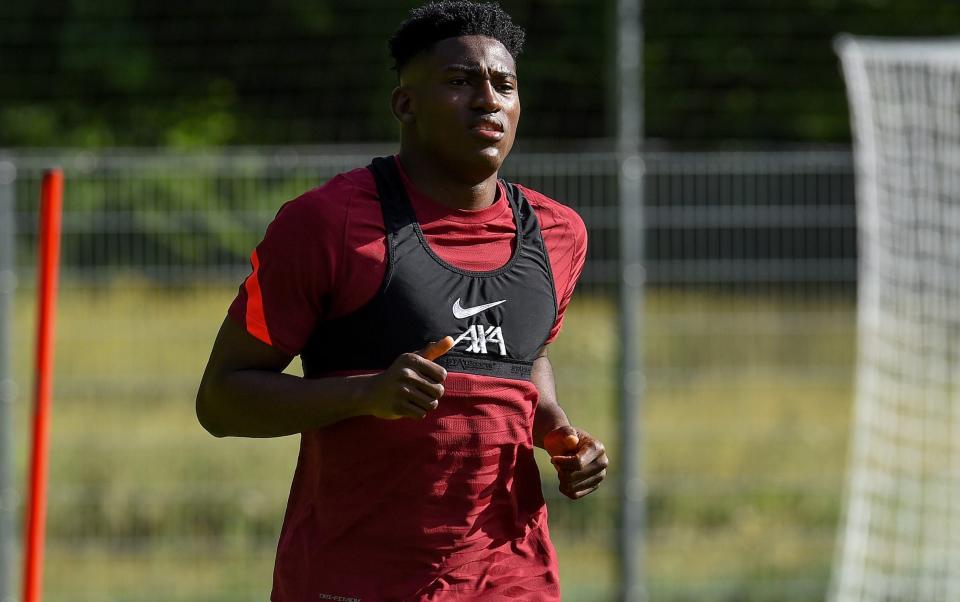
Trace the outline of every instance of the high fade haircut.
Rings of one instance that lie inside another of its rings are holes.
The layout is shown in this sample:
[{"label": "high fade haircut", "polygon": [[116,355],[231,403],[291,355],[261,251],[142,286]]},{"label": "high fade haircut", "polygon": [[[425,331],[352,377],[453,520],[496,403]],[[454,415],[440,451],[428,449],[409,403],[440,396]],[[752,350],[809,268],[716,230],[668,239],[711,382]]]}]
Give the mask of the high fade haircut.
[{"label": "high fade haircut", "polygon": [[501,42],[515,60],[521,53],[525,37],[525,30],[513,23],[511,18],[497,3],[444,0],[429,3],[411,10],[409,16],[391,37],[388,44],[397,74],[417,55],[432,48],[438,42],[448,38],[472,35],[483,35]]}]

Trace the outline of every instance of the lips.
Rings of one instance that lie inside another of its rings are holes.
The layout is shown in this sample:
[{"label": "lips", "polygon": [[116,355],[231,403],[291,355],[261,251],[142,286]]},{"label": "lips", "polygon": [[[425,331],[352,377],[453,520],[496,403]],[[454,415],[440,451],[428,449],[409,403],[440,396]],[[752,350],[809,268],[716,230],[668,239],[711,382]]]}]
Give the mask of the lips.
[{"label": "lips", "polygon": [[477,136],[484,139],[498,141],[504,137],[504,128],[501,122],[491,119],[481,119],[473,124],[470,129]]}]

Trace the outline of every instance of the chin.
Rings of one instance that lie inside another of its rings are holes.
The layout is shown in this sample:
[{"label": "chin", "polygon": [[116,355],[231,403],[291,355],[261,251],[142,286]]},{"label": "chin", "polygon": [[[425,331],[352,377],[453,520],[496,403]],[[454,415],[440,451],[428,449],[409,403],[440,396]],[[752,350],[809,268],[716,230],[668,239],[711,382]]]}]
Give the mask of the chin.
[{"label": "chin", "polygon": [[478,181],[483,180],[499,170],[507,155],[499,149],[487,147],[483,149],[477,154],[471,158],[469,162],[464,164],[473,177],[470,178]]},{"label": "chin", "polygon": [[510,153],[511,145],[497,146],[492,145],[490,146],[482,147],[477,154],[477,158],[478,162],[482,162],[491,166],[497,170]]},{"label": "chin", "polygon": [[488,147],[481,150],[478,157],[478,161],[491,165],[498,169],[505,159],[507,153],[502,152],[501,150],[495,147]]},{"label": "chin", "polygon": [[467,182],[475,183],[485,180],[498,171],[510,151],[512,144],[487,144],[477,145],[475,140],[471,140],[464,144],[446,144],[434,146],[431,154],[451,172],[457,174],[458,179]]},{"label": "chin", "polygon": [[467,183],[474,184],[485,180],[498,171],[505,157],[500,149],[488,147],[469,153],[443,153],[439,155],[448,172],[456,175],[457,179]]}]

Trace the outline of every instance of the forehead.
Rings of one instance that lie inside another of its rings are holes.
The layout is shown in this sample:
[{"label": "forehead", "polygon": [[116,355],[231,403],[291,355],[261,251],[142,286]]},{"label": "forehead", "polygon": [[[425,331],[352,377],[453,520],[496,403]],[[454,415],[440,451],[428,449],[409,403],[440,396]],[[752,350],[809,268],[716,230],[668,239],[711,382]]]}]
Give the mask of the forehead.
[{"label": "forehead", "polygon": [[426,68],[441,70],[453,65],[479,66],[491,70],[515,72],[515,61],[503,44],[494,38],[478,35],[471,35],[444,39],[436,43],[432,49],[424,54],[422,62]]}]

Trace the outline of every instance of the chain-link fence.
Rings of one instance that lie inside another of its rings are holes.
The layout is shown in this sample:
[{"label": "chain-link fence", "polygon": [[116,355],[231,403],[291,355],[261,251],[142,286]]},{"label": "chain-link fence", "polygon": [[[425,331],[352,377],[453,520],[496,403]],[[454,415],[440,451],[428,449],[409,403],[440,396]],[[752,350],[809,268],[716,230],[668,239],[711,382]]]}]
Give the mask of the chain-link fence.
[{"label": "chain-link fence", "polygon": [[[57,163],[66,173],[61,292],[52,444],[46,593],[49,601],[154,600],[265,600],[276,542],[296,454],[297,439],[258,440],[212,439],[193,417],[193,397],[217,328],[248,267],[247,257],[281,203],[386,149],[356,148],[265,148],[190,155],[142,151],[13,154],[18,276],[13,354],[17,386],[17,433],[27,432],[37,199],[41,169]],[[855,237],[852,166],[847,150],[754,153],[651,153],[646,158],[646,347],[645,474],[649,492],[648,579],[653,600],[812,600],[823,596],[829,572],[845,454],[854,327]],[[616,447],[616,261],[619,231],[615,155],[599,153],[515,154],[503,173],[578,209],[590,231],[587,269],[553,354],[561,402],[575,422]],[[548,462],[542,469],[566,600],[603,600],[616,594],[614,484],[575,504],[559,495]]]}]

